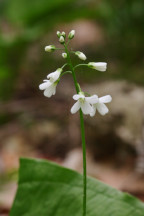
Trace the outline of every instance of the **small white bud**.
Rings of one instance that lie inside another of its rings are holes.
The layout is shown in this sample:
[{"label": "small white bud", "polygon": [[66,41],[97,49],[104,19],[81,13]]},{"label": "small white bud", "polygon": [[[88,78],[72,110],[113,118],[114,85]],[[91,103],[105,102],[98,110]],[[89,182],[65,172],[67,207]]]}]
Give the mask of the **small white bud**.
[{"label": "small white bud", "polygon": [[57,48],[53,45],[48,45],[50,46],[46,46],[45,49],[46,52],[51,52],[55,50]]},{"label": "small white bud", "polygon": [[73,30],[69,33],[68,37],[71,41],[72,38],[74,38],[75,32],[75,30]]},{"label": "small white bud", "polygon": [[85,54],[79,51],[76,51],[75,54],[76,55],[82,60],[86,60],[86,58]]},{"label": "small white bud", "polygon": [[60,31],[56,31],[58,32],[56,33],[58,37],[59,39],[61,35]]},{"label": "small white bud", "polygon": [[96,70],[104,72],[105,70],[106,72],[107,67],[107,63],[103,62],[90,62],[88,63],[88,67],[89,67]]},{"label": "small white bud", "polygon": [[64,31],[60,34],[65,38],[66,37],[66,33]]},{"label": "small white bud", "polygon": [[62,57],[65,58],[67,58],[67,53],[62,53]]},{"label": "small white bud", "polygon": [[65,40],[63,36],[60,36],[59,42],[63,44]]}]

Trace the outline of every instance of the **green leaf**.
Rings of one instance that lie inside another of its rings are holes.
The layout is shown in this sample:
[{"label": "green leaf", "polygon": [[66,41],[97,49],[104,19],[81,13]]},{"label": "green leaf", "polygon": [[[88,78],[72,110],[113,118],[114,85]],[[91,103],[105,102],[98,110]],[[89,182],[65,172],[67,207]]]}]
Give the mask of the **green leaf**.
[{"label": "green leaf", "polygon": [[[21,159],[20,171],[19,176],[19,184],[18,189],[15,200],[13,206],[11,210],[10,216],[76,216],[82,216],[82,176],[76,172],[59,166],[53,163],[42,160],[25,159]],[[144,204],[135,198],[130,195],[123,193],[104,184],[92,178],[88,178],[87,187],[87,216],[144,216]]]}]

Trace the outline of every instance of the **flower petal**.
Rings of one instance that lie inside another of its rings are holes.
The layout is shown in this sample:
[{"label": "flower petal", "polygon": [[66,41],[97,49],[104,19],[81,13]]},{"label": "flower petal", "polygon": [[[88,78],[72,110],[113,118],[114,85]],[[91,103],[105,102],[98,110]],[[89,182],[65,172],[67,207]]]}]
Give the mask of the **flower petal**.
[{"label": "flower petal", "polygon": [[39,85],[39,89],[42,90],[44,90],[48,88],[51,84],[51,83],[52,82],[49,81],[45,82]]},{"label": "flower petal", "polygon": [[80,96],[79,94],[75,94],[74,96],[73,94],[73,99],[76,100],[77,100],[81,97]]},{"label": "flower petal", "polygon": [[93,109],[91,105],[86,101],[83,103],[81,103],[81,107],[82,111],[84,114],[88,114],[92,113]]},{"label": "flower petal", "polygon": [[105,104],[103,103],[98,103],[96,106],[97,109],[100,114],[103,115],[107,114],[109,111],[109,110]]},{"label": "flower petal", "polygon": [[59,71],[61,70],[56,70],[56,71],[51,73],[47,75],[47,78],[51,80],[49,81],[54,83],[57,79],[58,80],[59,77],[61,72]]},{"label": "flower petal", "polygon": [[56,85],[53,90],[53,95],[57,94],[56,93]]},{"label": "flower petal", "polygon": [[92,117],[96,114],[96,106],[94,104],[92,107],[93,110],[90,114],[91,118]]},{"label": "flower petal", "polygon": [[77,112],[80,108],[80,102],[78,101],[72,106],[71,111],[72,115],[73,114]]},{"label": "flower petal", "polygon": [[88,103],[93,104],[97,103],[99,100],[98,101],[98,96],[96,95],[92,95],[94,96],[86,97],[85,98],[85,99]]},{"label": "flower petal", "polygon": [[100,97],[99,100],[100,103],[108,103],[112,101],[112,97],[109,95],[105,95],[107,96]]},{"label": "flower petal", "polygon": [[74,100],[77,100],[81,98],[85,98],[85,96],[81,94],[75,94],[73,97]]},{"label": "flower petal", "polygon": [[98,64],[97,62],[96,69],[102,72],[106,71],[107,67],[107,63],[101,62],[99,62]]},{"label": "flower petal", "polygon": [[44,92],[44,96],[49,97],[50,97],[55,94],[56,90],[56,85],[51,84],[53,85],[49,86],[49,88],[47,88]]}]

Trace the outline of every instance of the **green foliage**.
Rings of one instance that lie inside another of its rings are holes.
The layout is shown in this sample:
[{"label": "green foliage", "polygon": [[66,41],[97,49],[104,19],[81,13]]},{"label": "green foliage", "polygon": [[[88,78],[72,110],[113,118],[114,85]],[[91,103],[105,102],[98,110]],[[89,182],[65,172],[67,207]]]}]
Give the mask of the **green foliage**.
[{"label": "green foliage", "polygon": [[[22,1],[16,0],[14,0],[9,3],[7,11],[8,17],[14,22],[21,25],[29,26],[39,22],[43,19],[44,22],[44,17],[49,23],[53,22],[53,18],[55,19],[56,14],[58,13],[59,16],[62,15],[62,11],[64,11],[65,7],[70,6],[71,3],[75,4],[75,1],[71,0],[57,0],[53,1],[49,0],[40,0],[42,1],[36,0],[30,0],[32,1],[26,0],[20,0]],[[54,15],[53,13],[54,11]]]},{"label": "green foliage", "polygon": [[19,68],[21,64],[22,58],[24,57],[24,53],[26,48],[27,42],[24,38],[19,37],[15,38],[14,39],[1,37],[0,40],[0,87],[1,85],[0,92],[0,99],[2,99],[4,100],[10,97],[14,89],[14,86],[18,77],[19,72]]},{"label": "green foliage", "polygon": [[[61,216],[65,215],[72,216],[78,216],[82,215],[82,176],[76,172],[59,166],[53,163],[42,160],[25,159],[21,159],[21,164],[19,174],[19,184],[18,189],[14,203],[9,216],[21,216],[19,215],[28,216]],[[144,204],[135,198],[125,193],[120,192],[92,178],[88,178],[88,182],[87,189],[88,187],[87,200],[88,198],[87,207],[87,216],[144,216]]]},{"label": "green foliage", "polygon": [[105,11],[106,17],[101,19],[101,20],[106,28],[106,34],[107,32],[109,46],[111,47],[111,51],[110,55],[114,58],[116,58],[123,62],[127,65],[127,64],[133,66],[138,63],[138,64],[142,61],[143,45],[142,47],[143,42],[144,32],[143,19],[144,21],[144,1],[142,0],[134,1],[136,0],[119,1],[116,5],[114,0],[106,0],[101,4],[99,6],[100,11]]}]

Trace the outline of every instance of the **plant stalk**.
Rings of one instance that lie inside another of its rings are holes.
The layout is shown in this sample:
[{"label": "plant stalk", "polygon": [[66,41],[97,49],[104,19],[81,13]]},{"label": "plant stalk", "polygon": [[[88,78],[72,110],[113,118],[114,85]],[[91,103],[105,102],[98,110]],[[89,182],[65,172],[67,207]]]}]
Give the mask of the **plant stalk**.
[{"label": "plant stalk", "polygon": [[86,147],[85,136],[84,121],[83,114],[80,108],[80,121],[81,133],[82,141],[83,157],[83,216],[86,216],[86,207],[87,191],[87,176],[86,161]]},{"label": "plant stalk", "polygon": [[[86,216],[86,207],[87,191],[87,177],[86,160],[86,146],[85,137],[84,120],[82,111],[81,108],[79,112],[80,114],[80,121],[81,135],[82,141],[83,157],[83,216]],[[65,45],[64,43],[65,51],[67,54],[67,59],[70,69],[71,69],[74,82],[75,86],[76,92],[79,93],[79,85],[77,81],[73,65],[72,64],[69,52],[66,44]]]}]

